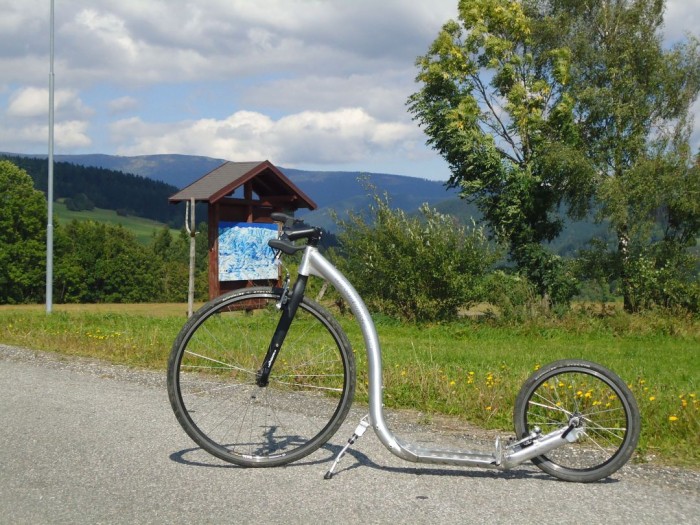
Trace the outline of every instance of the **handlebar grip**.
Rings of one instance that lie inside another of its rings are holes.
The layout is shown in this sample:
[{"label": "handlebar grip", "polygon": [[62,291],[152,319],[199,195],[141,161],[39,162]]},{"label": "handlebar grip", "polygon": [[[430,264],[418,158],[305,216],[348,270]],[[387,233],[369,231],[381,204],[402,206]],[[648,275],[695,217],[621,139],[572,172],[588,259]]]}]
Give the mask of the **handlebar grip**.
[{"label": "handlebar grip", "polygon": [[292,242],[279,239],[272,239],[268,241],[268,245],[272,248],[288,255],[291,255],[305,248],[305,246],[295,246]]},{"label": "handlebar grip", "polygon": [[282,223],[285,227],[289,228],[293,226],[297,220],[293,217],[281,212],[273,212],[270,216],[274,221]]}]

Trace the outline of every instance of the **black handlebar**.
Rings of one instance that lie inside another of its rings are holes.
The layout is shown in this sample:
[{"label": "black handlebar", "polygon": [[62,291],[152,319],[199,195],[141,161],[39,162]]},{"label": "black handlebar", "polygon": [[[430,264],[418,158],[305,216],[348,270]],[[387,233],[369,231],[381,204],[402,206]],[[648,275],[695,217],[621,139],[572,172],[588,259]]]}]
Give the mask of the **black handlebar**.
[{"label": "black handlebar", "polygon": [[313,246],[317,246],[322,234],[321,229],[316,227],[311,227],[305,224],[300,220],[281,212],[273,212],[270,216],[274,221],[283,223],[282,233],[279,239],[275,239],[268,241],[268,245],[272,248],[286,254],[290,255],[296,252],[304,249],[305,245],[299,246],[295,245],[292,241],[299,239],[307,239],[307,245]]},{"label": "black handlebar", "polygon": [[301,221],[293,217],[281,212],[273,212],[270,216],[274,221],[279,222],[283,224],[285,228],[291,228],[297,223],[301,222]]}]

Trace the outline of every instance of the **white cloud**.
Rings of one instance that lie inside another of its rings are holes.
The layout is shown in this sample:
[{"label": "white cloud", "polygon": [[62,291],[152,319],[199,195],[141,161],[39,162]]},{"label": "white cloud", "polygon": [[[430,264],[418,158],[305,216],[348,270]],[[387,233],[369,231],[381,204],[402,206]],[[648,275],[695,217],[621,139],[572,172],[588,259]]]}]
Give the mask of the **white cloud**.
[{"label": "white cloud", "polygon": [[[37,150],[36,146],[48,144],[48,124],[30,123],[16,126],[11,129],[0,127],[0,143],[3,149],[19,153]],[[91,147],[92,141],[88,134],[89,123],[85,121],[70,121],[56,122],[54,128],[54,140],[56,148],[65,151]]]},{"label": "white cloud", "polygon": [[140,105],[138,99],[130,96],[123,96],[109,101],[108,106],[110,113],[115,114],[122,113],[130,111],[137,109]]},{"label": "white cloud", "polygon": [[[186,0],[134,0],[115,2],[104,0],[85,0],[56,4],[56,74],[73,85],[102,81],[147,84],[170,80],[226,79],[232,76],[278,72],[308,73],[321,70],[328,74],[347,74],[368,69],[378,71],[411,63],[435,35],[441,24],[456,12],[456,0],[437,0],[428,4],[395,0],[312,1],[306,0],[263,1],[237,0],[213,0],[203,3]],[[3,14],[0,48],[6,51],[0,61],[9,83],[30,76],[34,82],[46,72],[48,53],[48,6],[39,0],[0,0],[0,10]],[[12,56],[40,58],[11,70],[5,67]]]},{"label": "white cloud", "polygon": [[691,135],[690,141],[691,147],[695,147],[693,153],[700,153],[700,99],[699,97],[691,107],[690,113],[694,115],[693,128]]},{"label": "white cloud", "polygon": [[284,109],[329,111],[337,109],[340,100],[345,107],[362,107],[377,119],[397,119],[410,120],[405,105],[407,98],[417,86],[413,81],[415,74],[413,67],[401,70],[393,70],[377,73],[340,76],[314,74],[301,77],[272,80],[261,85],[252,86],[243,92],[241,102],[252,106]]},{"label": "white cloud", "polygon": [[416,141],[421,139],[420,132],[411,124],[378,121],[361,108],[345,108],[327,112],[308,111],[286,116],[276,120],[257,112],[239,111],[222,120],[204,119],[173,124],[150,124],[136,118],[122,120],[112,125],[111,130],[115,143],[120,144],[119,154],[128,155],[163,153],[193,153],[234,160],[268,159],[286,166],[316,164],[340,164],[381,157],[397,147],[413,148]]},{"label": "white cloud", "polygon": [[[405,100],[416,88],[414,58],[426,52],[444,22],[456,16],[458,0],[407,1],[403,0],[142,0],[73,0],[56,3],[56,50],[57,122],[83,123],[65,130],[64,139],[76,149],[91,147],[103,153],[151,153],[164,151],[241,158],[269,158],[280,162],[317,165],[351,159],[374,169],[379,158],[401,159],[408,170],[415,169],[410,159],[437,156],[424,146],[425,139],[406,111]],[[0,0],[0,103],[4,129],[0,133],[0,149],[36,150],[38,141],[19,142],[18,136],[41,136],[28,126],[44,126],[46,121],[48,64],[48,2],[44,0]],[[700,0],[668,0],[665,30],[669,42],[700,26]],[[700,144],[700,124],[696,122],[694,144]],[[129,115],[140,115],[138,119],[123,120]],[[110,142],[105,138],[107,129],[112,133]]]},{"label": "white cloud", "polygon": [[7,111],[8,116],[23,117],[30,117],[43,116],[47,115],[49,106],[49,93],[48,89],[36,88],[32,87],[28,87],[17,91],[10,98],[10,102]]},{"label": "white cloud", "polygon": [[700,26],[700,0],[668,0],[666,3],[666,10],[664,14],[664,35],[667,41],[673,43],[685,38],[686,33],[691,33],[698,37],[698,29]]},{"label": "white cloud", "polygon": [[74,121],[59,122],[55,123],[54,136],[56,146],[65,150],[70,150],[91,147],[92,141],[87,133],[89,125],[86,121]]},{"label": "white cloud", "polygon": [[[8,117],[32,118],[39,117],[44,118],[48,115],[49,105],[49,92],[48,88],[39,88],[30,86],[16,90],[10,97],[7,113]],[[78,95],[76,91],[68,89],[60,89],[54,91],[54,108],[57,115],[61,114],[88,117],[92,115],[93,111],[84,104]]]}]

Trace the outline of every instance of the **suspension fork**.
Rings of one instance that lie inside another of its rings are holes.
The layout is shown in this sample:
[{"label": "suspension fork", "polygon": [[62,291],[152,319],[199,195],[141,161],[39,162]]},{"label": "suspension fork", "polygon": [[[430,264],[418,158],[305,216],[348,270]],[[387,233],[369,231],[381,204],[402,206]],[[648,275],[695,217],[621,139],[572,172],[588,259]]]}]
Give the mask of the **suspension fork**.
[{"label": "suspension fork", "polygon": [[286,337],[297,310],[304,296],[306,286],[309,276],[299,275],[290,295],[288,288],[288,283],[286,283],[282,293],[278,307],[281,311],[281,315],[272,338],[262,365],[256,374],[256,384],[260,387],[264,387],[268,385],[269,381],[269,376]]}]

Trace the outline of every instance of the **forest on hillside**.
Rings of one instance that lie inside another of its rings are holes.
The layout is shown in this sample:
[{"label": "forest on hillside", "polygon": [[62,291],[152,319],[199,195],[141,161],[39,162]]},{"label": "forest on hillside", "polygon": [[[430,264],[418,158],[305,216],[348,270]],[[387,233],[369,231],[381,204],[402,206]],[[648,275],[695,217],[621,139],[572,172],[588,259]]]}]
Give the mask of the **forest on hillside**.
[{"label": "forest on hillside", "polygon": [[[81,166],[65,162],[55,162],[54,167],[54,199],[66,199],[67,204],[77,211],[94,207],[115,210],[122,215],[132,215],[162,222],[174,227],[179,227],[182,222],[182,207],[168,203],[168,198],[178,191],[177,187],[140,176],[102,168]],[[46,194],[48,181],[48,162],[44,159],[28,157],[1,155],[0,160],[8,160],[28,173],[34,182],[34,187]]]}]

